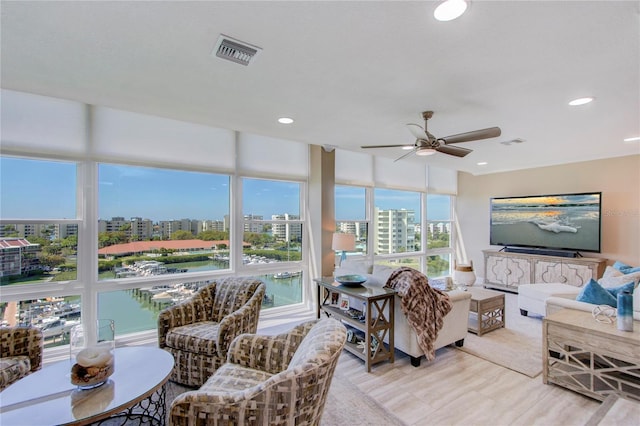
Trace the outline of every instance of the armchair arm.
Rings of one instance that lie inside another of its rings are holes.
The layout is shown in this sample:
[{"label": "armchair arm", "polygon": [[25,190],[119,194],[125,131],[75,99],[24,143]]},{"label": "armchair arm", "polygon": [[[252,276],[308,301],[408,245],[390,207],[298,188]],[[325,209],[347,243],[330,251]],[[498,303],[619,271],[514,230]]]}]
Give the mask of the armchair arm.
[{"label": "armchair arm", "polygon": [[40,369],[42,365],[42,361],[44,342],[42,331],[34,327],[26,326],[17,326],[13,327],[0,327],[0,344],[2,357],[13,356],[28,356],[30,360],[31,371],[35,371]]},{"label": "armchair arm", "polygon": [[160,312],[157,320],[158,332],[158,341],[160,349],[165,347],[166,335],[170,329],[177,327],[201,321],[208,320],[212,314],[213,301],[215,296],[216,284],[214,283],[201,289],[189,299],[181,303],[167,308]]},{"label": "armchair arm", "polygon": [[252,334],[242,334],[235,338],[229,348],[227,355],[227,362],[275,374],[286,369],[300,344],[309,331],[318,320],[313,320],[299,325],[295,327],[288,332],[273,336]]},{"label": "armchair arm", "polygon": [[262,283],[256,288],[254,293],[245,304],[235,311],[224,317],[219,323],[218,336],[218,340],[216,343],[218,354],[223,358],[226,356],[229,346],[235,337],[244,333],[255,333],[257,329],[259,315],[266,288],[266,284]]}]

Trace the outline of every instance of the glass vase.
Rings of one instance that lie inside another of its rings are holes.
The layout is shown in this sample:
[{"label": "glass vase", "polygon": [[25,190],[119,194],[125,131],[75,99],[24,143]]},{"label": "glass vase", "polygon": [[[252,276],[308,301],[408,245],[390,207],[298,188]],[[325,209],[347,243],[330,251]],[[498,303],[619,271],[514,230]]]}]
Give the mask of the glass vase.
[{"label": "glass vase", "polygon": [[103,385],[115,371],[115,325],[113,320],[105,319],[98,319],[95,331],[82,325],[71,328],[70,343],[71,383],[77,385],[79,389],[90,389]]}]

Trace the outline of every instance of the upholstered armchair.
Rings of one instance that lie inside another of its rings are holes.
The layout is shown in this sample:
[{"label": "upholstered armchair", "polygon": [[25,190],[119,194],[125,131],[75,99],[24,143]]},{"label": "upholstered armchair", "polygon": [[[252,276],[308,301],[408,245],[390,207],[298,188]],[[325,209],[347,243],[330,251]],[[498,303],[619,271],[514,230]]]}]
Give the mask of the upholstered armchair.
[{"label": "upholstered armchair", "polygon": [[256,333],[259,315],[266,287],[262,281],[253,278],[229,277],[220,279],[202,288],[188,300],[163,310],[158,316],[158,331],[159,347],[168,351],[174,356],[175,364],[170,380],[187,386],[199,387],[225,362],[229,346],[235,337],[243,333]]},{"label": "upholstered armchair", "polygon": [[186,392],[176,397],[171,405],[169,421],[171,425],[318,425],[323,412],[328,392],[338,359],[346,340],[346,327],[331,317],[301,324],[284,334],[269,336],[246,334],[236,338],[229,349],[227,361],[199,390]]},{"label": "upholstered armchair", "polygon": [[0,391],[21,378],[41,368],[42,364],[44,341],[42,332],[37,328],[29,326],[16,326],[12,327],[0,327]]}]

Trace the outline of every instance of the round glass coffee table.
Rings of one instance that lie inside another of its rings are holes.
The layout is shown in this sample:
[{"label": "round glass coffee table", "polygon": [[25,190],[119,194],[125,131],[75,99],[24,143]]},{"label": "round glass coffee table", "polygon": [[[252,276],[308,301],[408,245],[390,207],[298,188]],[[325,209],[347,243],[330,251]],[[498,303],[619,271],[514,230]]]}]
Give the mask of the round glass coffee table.
[{"label": "round glass coffee table", "polygon": [[109,418],[118,417],[119,424],[129,423],[166,424],[166,392],[165,387],[174,365],[173,356],[162,349],[151,347],[125,347],[115,349],[115,372],[104,385],[93,389],[81,390],[70,383],[70,361],[66,360],[47,365],[40,370],[27,376],[11,385],[0,393],[0,424],[4,426],[17,425],[48,425],[73,424],[82,425],[94,423]]}]

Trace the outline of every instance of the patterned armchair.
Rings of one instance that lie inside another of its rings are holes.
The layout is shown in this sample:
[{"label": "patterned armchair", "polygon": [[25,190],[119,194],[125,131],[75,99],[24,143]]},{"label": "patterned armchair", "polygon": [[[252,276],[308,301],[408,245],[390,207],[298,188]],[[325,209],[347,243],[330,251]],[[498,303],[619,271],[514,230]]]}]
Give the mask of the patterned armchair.
[{"label": "patterned armchair", "polygon": [[42,364],[44,341],[42,332],[38,328],[27,326],[16,326],[12,327],[0,327],[0,391],[21,378],[41,368]]},{"label": "patterned armchair", "polygon": [[346,327],[334,319],[326,318],[304,323],[283,334],[272,336],[245,334],[236,338],[229,349],[227,362],[198,390],[183,393],[175,398],[171,404],[169,421],[171,425],[294,425],[319,425],[333,374],[346,339]]},{"label": "patterned armchair", "polygon": [[202,288],[189,300],[164,310],[159,314],[158,323],[159,347],[168,351],[174,356],[175,364],[170,380],[188,386],[199,387],[225,362],[229,345],[238,334],[256,332],[260,311],[266,288],[265,284],[259,280],[239,277],[228,277],[216,281]]}]

